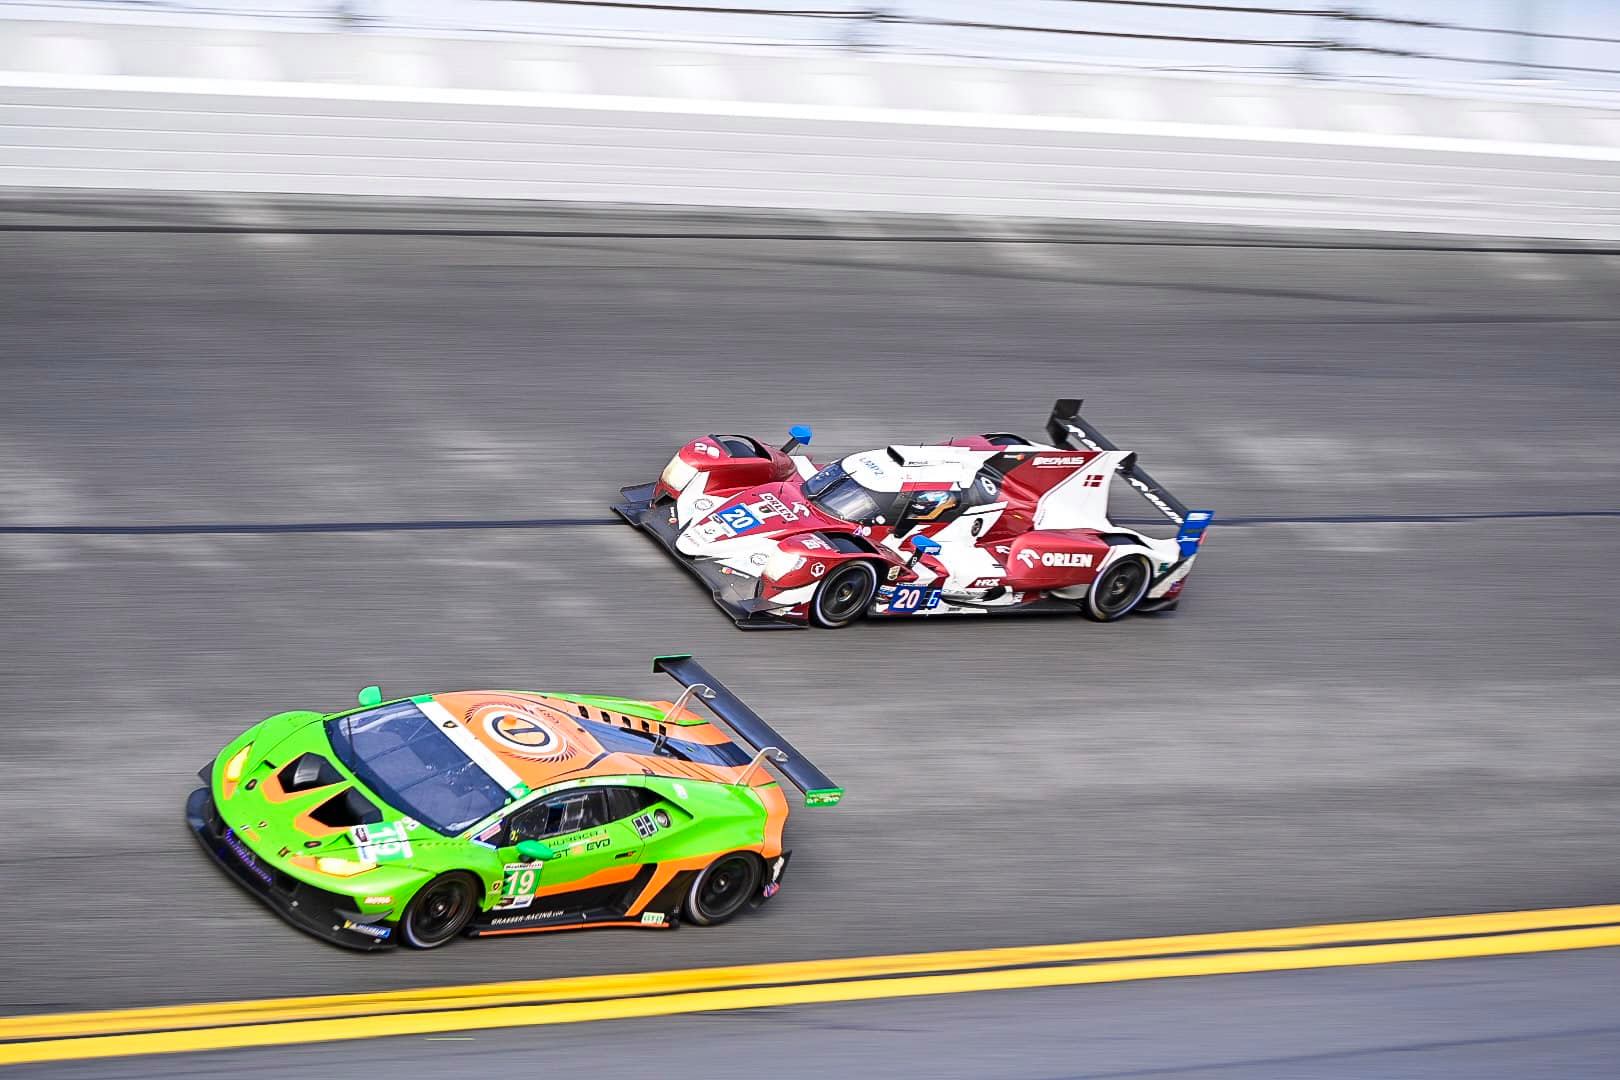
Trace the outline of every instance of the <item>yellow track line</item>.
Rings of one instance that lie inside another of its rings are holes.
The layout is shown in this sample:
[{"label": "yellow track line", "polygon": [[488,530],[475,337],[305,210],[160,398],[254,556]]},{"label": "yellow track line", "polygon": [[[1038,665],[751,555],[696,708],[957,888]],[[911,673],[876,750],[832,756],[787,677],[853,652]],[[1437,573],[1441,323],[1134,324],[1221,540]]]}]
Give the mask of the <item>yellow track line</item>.
[{"label": "yellow track line", "polygon": [[931,973],[947,973],[1007,967],[1214,952],[1315,947],[1326,945],[1467,936],[1620,923],[1620,905],[1599,906],[1353,923],[1109,941],[820,960],[701,969],[456,986],[370,993],[169,1006],[124,1010],[36,1015],[0,1019],[0,1040],[89,1036],[442,1010],[482,1008],[611,997],[615,998]]},{"label": "yellow track line", "polygon": [[714,1011],[1091,984],[1149,979],[1340,967],[1620,946],[1620,925],[1593,928],[1282,951],[1244,952],[1109,961],[1078,966],[1030,967],[880,979],[826,982],[759,988],[711,990],[601,1000],[426,1012],[0,1044],[0,1065],[88,1059],[134,1055],[275,1046],[327,1041],[510,1028]]}]

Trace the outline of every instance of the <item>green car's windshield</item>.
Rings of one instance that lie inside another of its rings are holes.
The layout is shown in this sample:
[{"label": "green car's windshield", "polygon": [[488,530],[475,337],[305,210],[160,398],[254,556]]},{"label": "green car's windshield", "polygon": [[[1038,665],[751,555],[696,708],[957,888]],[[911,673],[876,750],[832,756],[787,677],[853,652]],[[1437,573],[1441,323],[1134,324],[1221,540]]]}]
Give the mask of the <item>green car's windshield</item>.
[{"label": "green car's windshield", "polygon": [[441,834],[454,835],[503,807],[508,797],[502,786],[433,724],[413,702],[403,701],[325,721],[327,737],[338,759],[386,803]]}]

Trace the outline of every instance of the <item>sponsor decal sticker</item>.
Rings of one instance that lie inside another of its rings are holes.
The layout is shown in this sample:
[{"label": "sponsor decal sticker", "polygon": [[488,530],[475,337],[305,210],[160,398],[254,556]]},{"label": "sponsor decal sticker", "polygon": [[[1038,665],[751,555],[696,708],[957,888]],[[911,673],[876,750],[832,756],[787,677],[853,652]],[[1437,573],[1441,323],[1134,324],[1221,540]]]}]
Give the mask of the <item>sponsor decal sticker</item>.
[{"label": "sponsor decal sticker", "polygon": [[510,708],[502,707],[488,711],[480,718],[487,733],[500,744],[523,756],[543,759],[566,756],[568,749],[561,735],[537,715]]},{"label": "sponsor decal sticker", "polygon": [[797,520],[798,516],[774,494],[766,493],[762,495],[760,505],[764,514],[777,516],[785,522],[792,522]]},{"label": "sponsor decal sticker", "polygon": [[715,542],[733,534],[727,527],[725,523],[719,520],[706,520],[693,526],[694,534],[700,542]]},{"label": "sponsor decal sticker", "polygon": [[1048,456],[1038,455],[1032,460],[1032,465],[1037,468],[1076,468],[1087,463],[1087,458],[1076,456],[1072,457],[1066,456]]},{"label": "sponsor decal sticker", "polygon": [[901,566],[890,565],[887,572],[887,579],[892,582],[898,579],[901,573]]},{"label": "sponsor decal sticker", "polygon": [[941,589],[935,588],[927,588],[916,585],[902,585],[895,588],[887,609],[895,613],[910,613],[920,610],[931,609],[939,605]]},{"label": "sponsor decal sticker", "polygon": [[414,854],[407,834],[416,823],[406,819],[397,822],[374,825],[357,825],[348,831],[349,840],[355,845],[358,859],[364,862],[398,862],[409,858]]},{"label": "sponsor decal sticker", "polygon": [[647,912],[642,914],[640,921],[646,925],[663,925],[666,921],[666,916],[664,913],[652,912]]},{"label": "sponsor decal sticker", "polygon": [[746,505],[738,505],[718,511],[717,518],[732,535],[741,535],[760,527],[762,523]]},{"label": "sponsor decal sticker", "polygon": [[273,875],[260,864],[258,858],[241,842],[233,831],[228,829],[223,836],[224,843],[243,865],[245,869],[268,886],[273,883]]},{"label": "sponsor decal sticker", "polygon": [[377,926],[355,923],[346,919],[343,924],[343,928],[380,940],[386,939],[391,933],[391,928],[384,926]]},{"label": "sponsor decal sticker", "polygon": [[825,564],[821,562],[816,562],[810,566],[810,572],[813,577],[818,578],[824,576],[826,569]]},{"label": "sponsor decal sticker", "polygon": [[368,896],[363,899],[364,904],[372,906],[389,906],[393,904],[393,897],[389,895],[381,896]]},{"label": "sponsor decal sticker", "polygon": [[1017,558],[1027,567],[1032,568],[1037,564],[1048,567],[1092,568],[1095,556],[1090,553],[1068,552],[1036,552],[1032,549],[1026,548],[1019,552]]},{"label": "sponsor decal sticker", "polygon": [[972,590],[992,588],[1003,583],[1003,579],[998,577],[980,577],[970,582],[967,588]]},{"label": "sponsor decal sticker", "polygon": [[1145,483],[1130,474],[1122,474],[1130,485],[1178,526],[1185,523],[1183,517],[1173,509]]},{"label": "sponsor decal sticker", "polygon": [[540,869],[539,864],[521,863],[505,864],[500,899],[495,906],[499,909],[525,909],[531,905],[539,881]]},{"label": "sponsor decal sticker", "polygon": [[493,918],[490,922],[490,926],[500,926],[532,922],[559,917],[565,913],[561,908],[551,910],[530,912],[522,915],[513,915]]}]

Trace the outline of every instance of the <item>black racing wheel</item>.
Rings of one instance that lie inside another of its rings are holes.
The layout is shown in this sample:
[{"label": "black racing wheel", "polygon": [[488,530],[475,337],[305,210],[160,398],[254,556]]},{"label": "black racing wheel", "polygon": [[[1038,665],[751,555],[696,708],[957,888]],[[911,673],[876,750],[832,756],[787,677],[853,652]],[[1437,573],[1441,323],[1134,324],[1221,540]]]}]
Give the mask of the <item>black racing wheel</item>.
[{"label": "black racing wheel", "polygon": [[684,906],[686,918],[695,925],[714,925],[728,920],[737,914],[760,889],[763,871],[759,858],[750,853],[740,852],[723,856],[704,869],[694,880]]},{"label": "black racing wheel", "polygon": [[836,568],[823,579],[813,595],[810,606],[811,619],[818,625],[828,628],[841,628],[861,617],[869,606],[876,591],[878,582],[877,573],[869,561],[848,562]]},{"label": "black racing wheel", "polygon": [[460,935],[477,910],[476,883],[465,873],[449,873],[436,878],[421,889],[408,904],[399,924],[401,934],[409,945],[423,949],[440,947]]},{"label": "black racing wheel", "polygon": [[1093,583],[1084,600],[1083,609],[1087,617],[1101,622],[1114,621],[1126,615],[1138,605],[1146,594],[1151,583],[1151,571],[1148,563],[1139,556],[1127,556],[1109,566]]}]

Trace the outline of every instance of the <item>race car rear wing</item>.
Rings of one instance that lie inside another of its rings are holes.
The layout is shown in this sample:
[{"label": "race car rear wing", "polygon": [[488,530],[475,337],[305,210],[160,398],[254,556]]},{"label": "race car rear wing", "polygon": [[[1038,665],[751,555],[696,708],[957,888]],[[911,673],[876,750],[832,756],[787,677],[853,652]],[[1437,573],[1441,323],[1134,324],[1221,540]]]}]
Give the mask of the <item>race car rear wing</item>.
[{"label": "race car rear wing", "polygon": [[[1213,519],[1213,511],[1191,510],[1138,466],[1134,452],[1123,459],[1118,472],[1132,488],[1179,528],[1178,537],[1186,554],[1189,546],[1195,550],[1205,530]],[[1055,404],[1045,427],[1055,446],[1100,451],[1118,451],[1118,447],[1080,416],[1081,399],[1060,399]]]},{"label": "race car rear wing", "polygon": [[701,700],[742,740],[757,752],[751,771],[767,758],[777,765],[779,771],[804,794],[806,806],[832,806],[841,799],[844,791],[738,697],[710,674],[689,653],[655,657],[652,671],[668,673],[685,688],[706,687],[709,693],[683,694],[682,702],[695,698]]}]

